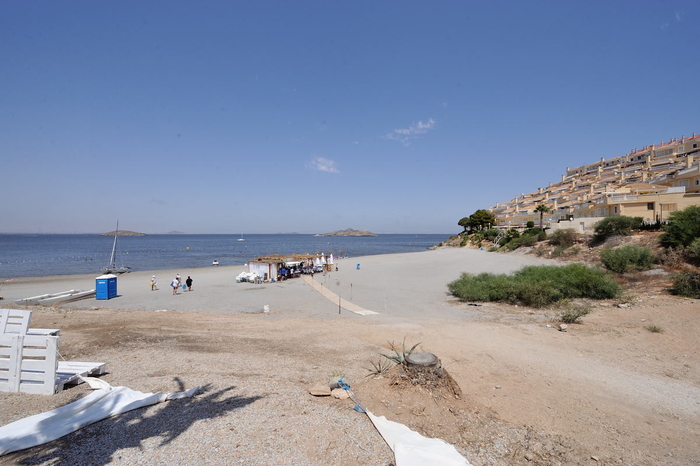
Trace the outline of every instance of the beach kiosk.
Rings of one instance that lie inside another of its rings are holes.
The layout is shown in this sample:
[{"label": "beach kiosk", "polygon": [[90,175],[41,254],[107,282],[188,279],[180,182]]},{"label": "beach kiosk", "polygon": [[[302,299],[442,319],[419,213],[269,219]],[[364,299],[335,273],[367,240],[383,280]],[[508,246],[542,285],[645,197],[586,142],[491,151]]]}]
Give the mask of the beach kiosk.
[{"label": "beach kiosk", "polygon": [[112,274],[107,274],[100,276],[96,277],[96,285],[95,292],[97,300],[105,300],[110,299],[117,296],[117,276]]}]

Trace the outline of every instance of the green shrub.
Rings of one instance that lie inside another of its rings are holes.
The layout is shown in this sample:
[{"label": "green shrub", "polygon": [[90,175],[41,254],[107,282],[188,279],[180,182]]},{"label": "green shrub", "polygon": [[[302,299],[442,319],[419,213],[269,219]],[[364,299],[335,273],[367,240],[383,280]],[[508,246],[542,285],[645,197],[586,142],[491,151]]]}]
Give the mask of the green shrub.
[{"label": "green shrub", "polygon": [[663,333],[664,331],[662,327],[655,325],[650,325],[643,328],[653,333]]},{"label": "green shrub", "polygon": [[617,273],[625,273],[632,270],[646,270],[650,269],[654,260],[654,256],[651,249],[632,245],[628,245],[616,248],[605,248],[600,254],[601,260],[603,264],[607,269]]},{"label": "green shrub", "polygon": [[460,278],[448,284],[449,291],[462,301],[496,301],[538,307],[543,307],[564,299],[577,298],[605,299],[614,298],[619,292],[619,286],[602,271],[579,264],[572,264],[564,267],[552,266],[529,266],[519,270],[512,275],[497,275],[485,273],[477,275],[463,274]]},{"label": "green shrub", "polygon": [[546,234],[545,230],[541,230],[538,234],[538,241],[545,241],[547,238],[547,232]]},{"label": "green shrub", "polygon": [[691,206],[680,211],[672,212],[669,219],[670,223],[662,227],[664,231],[660,238],[660,243],[665,247],[688,247],[696,238],[700,238],[700,206]]},{"label": "green shrub", "polygon": [[464,233],[461,237],[460,243],[460,247],[464,247],[467,243],[469,239],[469,236],[465,234]]},{"label": "green shrub", "polygon": [[694,298],[700,298],[700,273],[696,272],[682,272],[674,277],[672,292],[677,295]]},{"label": "green shrub", "polygon": [[561,245],[559,245],[554,248],[552,252],[552,256],[557,257],[561,256],[567,248],[567,246]]},{"label": "green shrub", "polygon": [[696,238],[696,239],[692,241],[686,250],[686,254],[691,261],[700,262],[700,238]]},{"label": "green shrub", "polygon": [[594,241],[601,242],[612,236],[629,236],[633,230],[639,230],[644,220],[640,217],[613,216],[611,217],[606,217],[595,225],[594,230]]},{"label": "green shrub", "polygon": [[530,229],[534,227],[535,225],[536,224],[532,221],[528,221],[526,224],[526,228]]},{"label": "green shrub", "polygon": [[527,236],[522,236],[520,239],[521,246],[527,247],[531,247],[535,245],[538,241],[538,239],[537,235],[525,235]]},{"label": "green shrub", "polygon": [[488,239],[493,239],[498,236],[500,230],[493,228],[486,230],[483,233],[484,237]]},{"label": "green shrub", "polygon": [[512,251],[518,248],[522,245],[522,239],[524,238],[514,238],[506,244],[505,245],[506,248]]},{"label": "green shrub", "polygon": [[586,307],[572,307],[563,311],[559,314],[559,318],[562,322],[567,323],[579,323],[579,319],[583,316],[587,315],[591,312],[590,308]]},{"label": "green shrub", "polygon": [[557,230],[552,233],[549,237],[549,241],[551,245],[559,246],[557,245],[568,247],[572,246],[576,241],[578,236],[576,232],[572,229],[566,229],[562,230]]},{"label": "green shrub", "polygon": [[542,230],[538,228],[529,228],[524,231],[523,230],[522,236],[537,236],[544,230]]}]

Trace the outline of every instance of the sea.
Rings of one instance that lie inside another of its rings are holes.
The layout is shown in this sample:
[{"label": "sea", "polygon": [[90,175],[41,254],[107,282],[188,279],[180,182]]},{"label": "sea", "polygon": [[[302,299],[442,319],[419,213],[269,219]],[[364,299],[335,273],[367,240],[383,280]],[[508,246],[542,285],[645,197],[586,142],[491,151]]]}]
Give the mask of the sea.
[{"label": "sea", "polygon": [[[385,234],[375,237],[336,237],[294,234],[253,234],[244,236],[225,234],[205,234],[201,235],[166,235],[122,236],[118,237],[116,265],[129,267],[131,271],[150,270],[181,269],[211,266],[215,259],[222,265],[242,265],[257,257],[274,254],[311,254],[322,253],[349,258],[361,256],[423,251],[449,238],[450,234]],[[5,280],[18,277],[102,273],[102,268],[108,265],[113,247],[114,237],[94,234],[0,234],[0,279]]]}]

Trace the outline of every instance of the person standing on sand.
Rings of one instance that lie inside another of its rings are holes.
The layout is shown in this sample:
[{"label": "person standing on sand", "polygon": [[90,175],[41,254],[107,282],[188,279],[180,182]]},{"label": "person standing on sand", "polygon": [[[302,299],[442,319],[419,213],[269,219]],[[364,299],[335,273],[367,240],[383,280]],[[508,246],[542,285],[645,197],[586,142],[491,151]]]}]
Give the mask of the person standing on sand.
[{"label": "person standing on sand", "polygon": [[154,275],[151,280],[150,285],[151,283],[151,290],[158,290],[156,276]]},{"label": "person standing on sand", "polygon": [[193,281],[189,275],[187,279],[185,282],[187,286],[187,291],[192,291],[192,285]]},{"label": "person standing on sand", "polygon": [[177,292],[180,285],[179,276],[179,275],[172,281],[171,286],[173,289],[173,295],[177,295],[178,294]]}]

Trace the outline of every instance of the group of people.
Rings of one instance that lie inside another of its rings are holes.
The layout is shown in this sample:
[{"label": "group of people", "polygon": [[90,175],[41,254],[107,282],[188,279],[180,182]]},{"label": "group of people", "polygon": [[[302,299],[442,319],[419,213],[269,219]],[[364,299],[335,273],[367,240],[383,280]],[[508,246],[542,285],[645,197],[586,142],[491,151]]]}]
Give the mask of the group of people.
[{"label": "group of people", "polygon": [[[192,291],[193,279],[189,276],[186,278],[184,286],[178,273],[173,280],[170,285],[173,290],[173,295],[178,294],[178,290],[182,285],[185,291]],[[150,282],[152,292],[153,291],[158,290],[156,277],[154,274]]]},{"label": "group of people", "polygon": [[[178,273],[171,283],[171,287],[173,288],[173,295],[176,295],[182,283],[181,279]],[[187,291],[192,291],[193,279],[189,276],[185,281],[185,285],[182,287]]]}]

